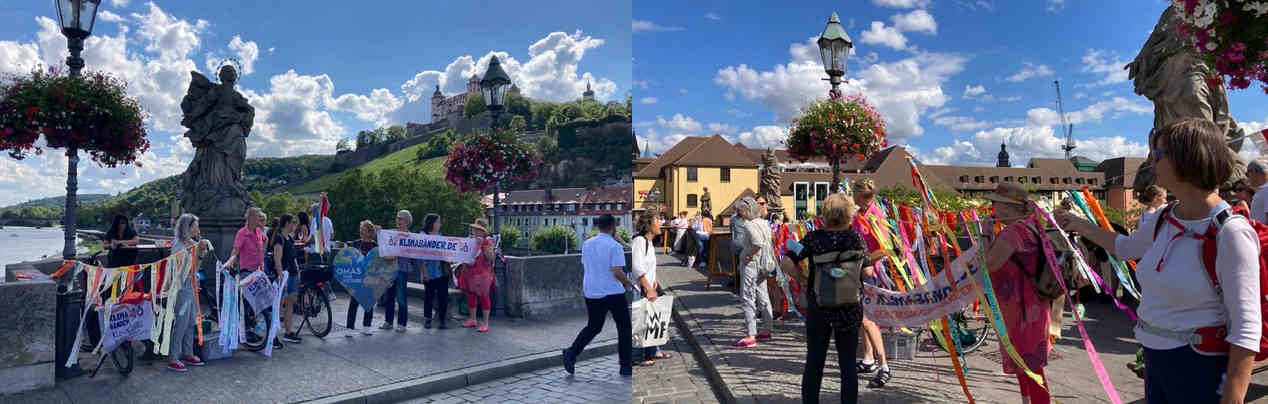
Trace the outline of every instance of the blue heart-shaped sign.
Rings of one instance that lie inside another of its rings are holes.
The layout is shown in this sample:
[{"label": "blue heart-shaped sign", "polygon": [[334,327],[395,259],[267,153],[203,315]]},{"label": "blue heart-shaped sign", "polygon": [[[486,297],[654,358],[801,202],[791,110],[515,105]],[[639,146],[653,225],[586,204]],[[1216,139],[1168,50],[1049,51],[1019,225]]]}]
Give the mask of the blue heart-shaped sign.
[{"label": "blue heart-shaped sign", "polygon": [[379,256],[377,248],[371,250],[369,254],[363,255],[357,248],[346,248],[339,251],[335,256],[333,262],[334,276],[349,292],[352,296],[363,308],[374,308],[379,298],[386,292],[396,278],[398,269],[395,262],[386,260]]}]

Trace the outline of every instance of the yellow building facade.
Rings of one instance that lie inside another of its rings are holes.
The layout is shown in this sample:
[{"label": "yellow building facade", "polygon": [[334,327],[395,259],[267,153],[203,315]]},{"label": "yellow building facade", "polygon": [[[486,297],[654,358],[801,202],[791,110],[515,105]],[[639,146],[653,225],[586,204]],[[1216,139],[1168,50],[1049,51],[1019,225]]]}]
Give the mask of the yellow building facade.
[{"label": "yellow building facade", "polygon": [[743,151],[720,136],[716,135],[710,137],[690,137],[684,139],[635,173],[634,184],[635,211],[657,210],[674,214],[685,211],[690,215],[700,214],[705,188],[709,191],[712,214],[716,216],[747,190],[756,194],[759,182],[758,164],[750,159]]}]

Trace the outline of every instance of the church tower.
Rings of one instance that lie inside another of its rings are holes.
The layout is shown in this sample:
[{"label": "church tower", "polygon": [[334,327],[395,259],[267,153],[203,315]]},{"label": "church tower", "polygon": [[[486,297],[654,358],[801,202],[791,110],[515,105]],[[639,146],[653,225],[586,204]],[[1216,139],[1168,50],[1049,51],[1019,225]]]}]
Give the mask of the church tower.
[{"label": "church tower", "polygon": [[590,82],[588,80],[585,92],[583,94],[583,100],[590,101],[594,101],[594,93],[591,88]]},{"label": "church tower", "polygon": [[441,120],[444,115],[441,106],[444,100],[444,97],[437,84],[435,91],[431,99],[431,109],[432,115],[431,122],[435,123]]},{"label": "church tower", "polygon": [[1009,154],[1007,153],[1005,144],[1001,142],[1001,149],[998,155],[998,162],[997,167],[1010,167],[1009,160]]}]

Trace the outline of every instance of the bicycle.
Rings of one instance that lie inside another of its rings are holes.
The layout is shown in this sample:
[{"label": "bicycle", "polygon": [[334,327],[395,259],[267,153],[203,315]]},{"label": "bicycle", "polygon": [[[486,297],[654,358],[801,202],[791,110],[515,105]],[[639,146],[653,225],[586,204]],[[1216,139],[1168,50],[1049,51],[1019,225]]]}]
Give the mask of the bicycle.
[{"label": "bicycle", "polygon": [[331,273],[328,266],[322,265],[309,265],[310,269],[303,270],[300,278],[299,297],[294,307],[293,313],[302,316],[301,323],[297,329],[301,329],[307,326],[311,333],[318,338],[323,338],[330,332],[333,322],[333,314],[329,304],[328,284],[331,278]]},{"label": "bicycle", "polygon": [[[970,306],[958,312],[952,313],[948,322],[951,338],[958,342],[957,354],[961,356],[972,353],[982,346],[992,332],[992,327],[986,316]],[[927,328],[923,328],[916,331],[916,341],[919,342],[925,332],[929,332],[928,338],[932,340],[936,346],[949,353],[951,351],[942,338],[937,337],[935,333],[942,336],[941,322],[936,320]]]},{"label": "bicycle", "polygon": [[[263,350],[271,341],[268,340],[268,334],[272,326],[272,313],[273,307],[269,307],[263,310],[257,315],[246,297],[242,296],[239,304],[243,313],[246,338],[240,345],[250,351],[257,352]],[[240,272],[237,270],[233,270],[229,273],[238,280],[240,274],[244,276],[250,272]],[[275,278],[270,276],[270,281],[277,282]]]}]

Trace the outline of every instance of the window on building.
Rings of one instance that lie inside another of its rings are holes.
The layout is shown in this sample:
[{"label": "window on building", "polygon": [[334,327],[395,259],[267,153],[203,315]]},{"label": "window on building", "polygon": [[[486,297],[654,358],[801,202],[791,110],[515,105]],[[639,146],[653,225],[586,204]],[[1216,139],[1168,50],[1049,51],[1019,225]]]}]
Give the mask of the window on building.
[{"label": "window on building", "polygon": [[603,206],[603,210],[611,210],[611,205],[605,203]]},{"label": "window on building", "polygon": [[1087,181],[1092,185],[1096,185],[1097,183],[1097,179],[1095,178],[1091,178]]},{"label": "window on building", "polygon": [[624,209],[624,205],[623,203],[619,203],[618,202],[616,210],[621,211],[626,210]]},{"label": "window on building", "polygon": [[1017,178],[1019,183],[1020,183],[1024,184],[1028,182],[1028,177],[1022,176]]},{"label": "window on building", "polygon": [[809,184],[807,183],[795,183],[794,186],[795,208],[795,213],[798,218],[805,218],[808,210]]},{"label": "window on building", "polygon": [[1038,184],[1042,183],[1042,181],[1041,177],[1037,176],[1033,176],[1032,178],[1031,176],[1031,183],[1035,183]]},{"label": "window on building", "polygon": [[1083,184],[1084,182],[1084,178],[1080,177],[1079,177],[1075,179],[1076,184]]},{"label": "window on building", "polygon": [[1013,177],[1011,176],[1005,176],[1004,178],[1004,182],[1013,182]]},{"label": "window on building", "polygon": [[1071,182],[1071,178],[1069,177],[1064,177],[1062,180],[1063,184],[1070,184]]},{"label": "window on building", "polygon": [[589,219],[587,218],[583,218],[582,221],[583,226],[589,226]]},{"label": "window on building", "polygon": [[969,180],[969,176],[965,175],[963,175],[959,177],[959,181],[962,183],[967,183]]},{"label": "window on building", "polygon": [[1058,178],[1054,177],[1049,177],[1049,180],[1050,184],[1058,184],[1059,182]]},{"label": "window on building", "polygon": [[731,168],[727,167],[720,168],[720,182],[727,183],[731,181]]},{"label": "window on building", "polygon": [[567,210],[570,211],[575,211],[577,208],[577,204],[569,204]]},{"label": "window on building", "polygon": [[977,183],[981,183],[984,181],[984,177],[982,176],[975,176],[974,178],[974,182]]},{"label": "window on building", "polygon": [[688,194],[687,197],[687,207],[691,207],[692,208],[697,207],[698,201],[698,196],[695,194]]},{"label": "window on building", "polygon": [[698,182],[698,169],[695,167],[686,167],[687,175],[687,182]]},{"label": "window on building", "polygon": [[998,183],[999,181],[999,177],[997,176],[991,176],[989,179],[990,183]]},{"label": "window on building", "polygon": [[621,219],[620,217],[616,217],[615,220],[615,224],[616,226],[620,226],[621,224]]},{"label": "window on building", "polygon": [[815,195],[815,200],[816,212],[822,212],[823,201],[827,198],[829,189],[829,183],[814,183]]}]

